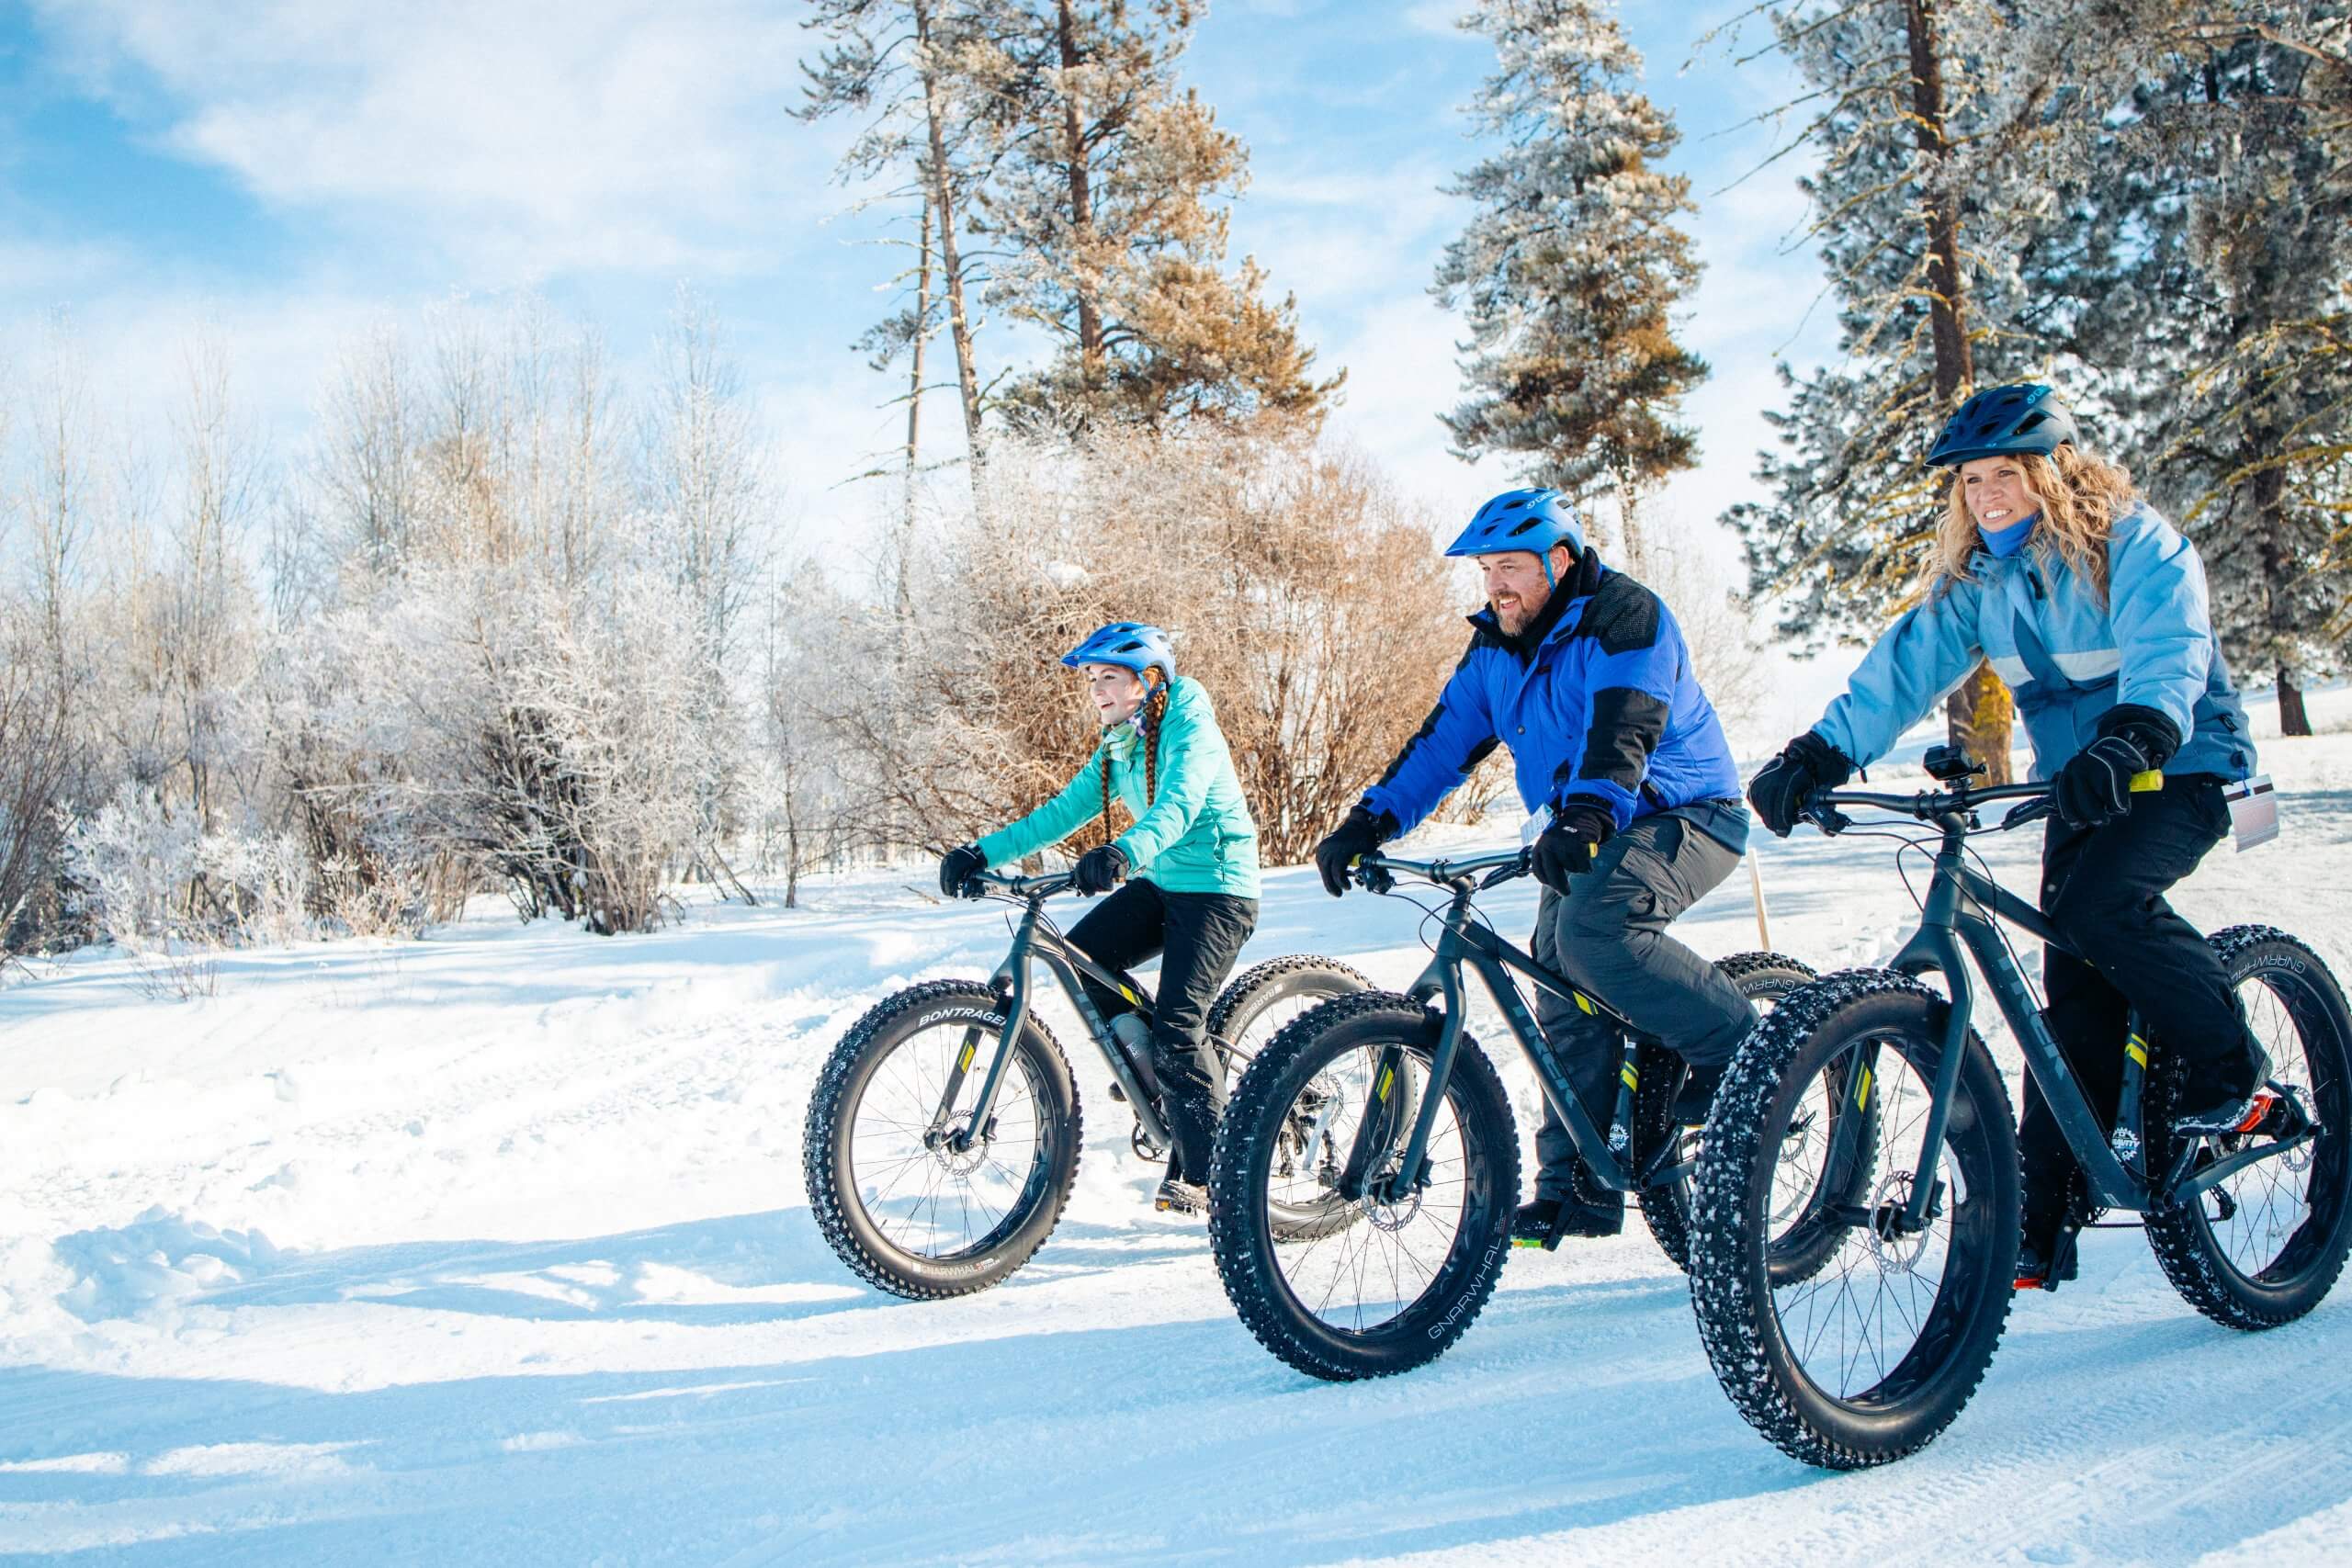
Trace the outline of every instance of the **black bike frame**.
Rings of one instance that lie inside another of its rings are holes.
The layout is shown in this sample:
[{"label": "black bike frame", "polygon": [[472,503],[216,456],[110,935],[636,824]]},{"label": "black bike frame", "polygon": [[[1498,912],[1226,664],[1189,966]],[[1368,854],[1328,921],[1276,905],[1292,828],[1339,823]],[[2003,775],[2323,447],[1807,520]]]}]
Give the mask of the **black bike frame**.
[{"label": "black bike frame", "polygon": [[[1901,811],[1936,827],[1941,834],[1918,928],[1888,965],[1914,977],[1931,972],[1941,975],[1950,998],[1918,1168],[1937,1169],[1971,1025],[1974,998],[1973,979],[1959,955],[1964,946],[1990,983],[1996,1004],[2019,1043],[2027,1067],[2101,1206],[2138,1213],[2188,1197],[2245,1167],[2308,1140],[2309,1131],[2216,1160],[2183,1182],[2198,1142],[2186,1139],[2160,1179],[2152,1181],[2126,1166],[2109,1139],[1996,924],[1996,917],[2023,929],[2060,952],[2073,952],[2041,912],[1966,862],[1965,840],[1977,827],[1974,807],[2004,800],[2047,799],[2047,785],[2030,784],[1970,790],[1963,784],[1954,791],[1905,796],[1838,791],[1814,796],[1814,820],[1830,833],[1846,825],[1837,807],[1851,805]],[[1876,1044],[1866,1043],[1849,1069],[1845,1091],[1861,1104],[1875,1066]],[[1906,1225],[1924,1228],[1940,1184],[1915,1181],[1905,1216]]]},{"label": "black bike frame", "polygon": [[[1514,972],[1577,1009],[1631,1031],[1626,1020],[1479,922],[1471,907],[1475,896],[1527,870],[1526,852],[1513,851],[1453,861],[1416,862],[1377,855],[1362,856],[1358,867],[1369,875],[1403,871],[1451,890],[1432,960],[1407,993],[1419,1001],[1442,998],[1443,1023],[1429,1072],[1429,1083],[1400,1163],[1393,1174],[1391,1196],[1401,1200],[1418,1181],[1437,1114],[1464,1037],[1468,997],[1463,976],[1465,969],[1479,976],[1536,1073],[1540,1088],[1589,1168],[1608,1189],[1631,1191],[1672,1174],[1671,1170],[1635,1172],[1617,1159],[1544,1042],[1543,1031],[1512,976]],[[1351,1156],[1340,1194],[1352,1201],[1370,1185],[1374,1149],[1358,1148]],[[1358,1142],[1375,1136],[1379,1119],[1366,1115],[1359,1125]],[[1397,1047],[1389,1048],[1375,1077],[1398,1069]]]},{"label": "black bike frame", "polygon": [[1127,999],[1148,1024],[1153,1017],[1154,999],[1129,977],[1106,969],[1069,944],[1060,931],[1043,921],[1045,900],[1074,886],[1069,874],[1033,878],[1011,877],[984,873],[970,879],[1025,903],[1025,911],[1015,930],[1011,952],[990,978],[990,988],[1001,994],[1006,1020],[969,1120],[952,1134],[947,1131],[957,1096],[975,1058],[983,1030],[977,1025],[968,1029],[929,1128],[960,1154],[986,1126],[1028,1011],[1033,964],[1042,963],[1060,984],[1119,1085],[1147,1139],[1165,1151],[1171,1137],[1153,1100],[1117,1046],[1108,1024],[1085,990],[1080,976],[1091,978]]}]

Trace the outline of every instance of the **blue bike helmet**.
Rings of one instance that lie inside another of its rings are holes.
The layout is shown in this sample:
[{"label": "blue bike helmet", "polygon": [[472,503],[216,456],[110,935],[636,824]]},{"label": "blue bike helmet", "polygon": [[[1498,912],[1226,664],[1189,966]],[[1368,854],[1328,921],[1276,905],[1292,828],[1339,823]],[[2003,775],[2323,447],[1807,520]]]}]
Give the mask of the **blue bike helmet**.
[{"label": "blue bike helmet", "polygon": [[1157,667],[1169,682],[1175,678],[1174,658],[1168,633],[1156,626],[1126,620],[1103,626],[1063,657],[1062,663],[1073,668],[1091,663],[1125,667],[1141,677],[1145,670]]},{"label": "blue bike helmet", "polygon": [[1926,460],[1929,466],[1952,467],[1984,457],[2014,454],[2051,455],[2061,445],[2079,443],[2079,434],[2070,409],[2050,386],[2028,383],[1987,389],[1970,397],[1951,414]]},{"label": "blue bike helmet", "polygon": [[1494,496],[1482,505],[1466,529],[1444,550],[1447,557],[1470,557],[1518,550],[1532,551],[1544,564],[1548,584],[1557,586],[1548,554],[1553,546],[1565,543],[1579,557],[1586,547],[1582,525],[1566,496],[1555,489],[1542,488],[1510,491]]}]

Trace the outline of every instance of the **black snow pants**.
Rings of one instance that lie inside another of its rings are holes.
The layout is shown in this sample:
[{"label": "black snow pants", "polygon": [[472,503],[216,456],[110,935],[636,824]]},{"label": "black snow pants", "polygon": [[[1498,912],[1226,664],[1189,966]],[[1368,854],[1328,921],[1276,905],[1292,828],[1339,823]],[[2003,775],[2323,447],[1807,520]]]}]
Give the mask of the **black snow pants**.
[{"label": "black snow pants", "polygon": [[[2210,1078],[2239,1072],[2253,1045],[2242,1009],[2218,955],[2163,897],[2230,830],[2220,779],[2191,775],[2166,778],[2163,790],[2136,795],[2130,814],[2101,827],[2077,829],[2053,818],[2047,828],[2041,907],[2075,953],[2045,948],[2046,1021],[2105,1129],[2112,1130],[2132,1013],[2136,1009],[2152,1048],[2175,1054],[2185,1062],[2192,1089]],[[2048,1258],[2061,1225],[2082,1223],[2087,1201],[2079,1168],[2041,1090],[2028,1074],[2020,1121],[2025,1242]]]},{"label": "black snow pants", "polygon": [[[1169,1174],[1198,1184],[1207,1180],[1216,1127],[1227,1096],[1222,1063],[1204,1037],[1206,1016],[1257,923],[1258,900],[1230,895],[1166,891],[1146,878],[1127,881],[1090,910],[1067,934],[1071,943],[1107,969],[1122,974],[1159,954],[1161,961],[1154,1004],[1153,1064],[1163,1090],[1163,1109],[1174,1144]],[[1090,979],[1085,982],[1089,998],[1106,1019],[1133,1009],[1117,994]]]},{"label": "black snow pants", "polygon": [[[1533,955],[1695,1066],[1725,1065],[1754,1022],[1754,1012],[1737,987],[1710,963],[1666,933],[1668,925],[1726,878],[1740,862],[1737,853],[1698,826],[1698,817],[1718,807],[1702,805],[1642,818],[1605,844],[1589,872],[1571,877],[1568,894],[1543,893],[1532,944]],[[1622,1041],[1613,1024],[1539,990],[1537,1016],[1553,1054],[1596,1125],[1606,1127],[1613,1108]],[[1589,1175],[1577,1181],[1578,1160],[1568,1133],[1548,1106],[1536,1143],[1541,1165],[1536,1185],[1537,1197],[1623,1210],[1623,1194],[1605,1190]]]}]

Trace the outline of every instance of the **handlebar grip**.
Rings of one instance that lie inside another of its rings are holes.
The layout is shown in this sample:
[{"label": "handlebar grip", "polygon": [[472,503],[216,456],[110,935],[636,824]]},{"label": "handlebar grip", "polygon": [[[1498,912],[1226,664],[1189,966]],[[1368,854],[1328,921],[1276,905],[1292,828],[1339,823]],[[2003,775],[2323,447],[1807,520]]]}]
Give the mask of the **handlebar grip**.
[{"label": "handlebar grip", "polygon": [[2129,784],[2130,793],[2143,793],[2161,792],[2164,786],[2164,775],[2161,771],[2151,769],[2133,775]]}]

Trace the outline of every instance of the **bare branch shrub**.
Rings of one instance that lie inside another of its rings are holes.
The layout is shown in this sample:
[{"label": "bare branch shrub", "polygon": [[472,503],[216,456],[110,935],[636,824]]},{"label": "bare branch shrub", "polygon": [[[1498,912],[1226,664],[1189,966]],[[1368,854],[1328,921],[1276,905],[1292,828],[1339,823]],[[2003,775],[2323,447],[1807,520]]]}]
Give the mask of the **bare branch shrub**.
[{"label": "bare branch shrub", "polygon": [[1089,752],[1094,727],[1057,657],[1088,631],[1109,619],[1151,620],[1176,637],[1180,667],[1211,692],[1272,863],[1297,860],[1373,779],[1430,706],[1464,640],[1450,568],[1432,545],[1432,522],[1404,502],[1362,457],[1293,443],[1213,434],[1172,438],[1114,430],[1077,442],[1000,441],[981,479],[988,527],[968,517],[944,519],[910,567],[917,588],[906,620],[867,611],[843,629],[834,716],[844,747],[864,756],[880,784],[868,830],[898,843],[939,847],[1010,818],[1057,787]]}]

